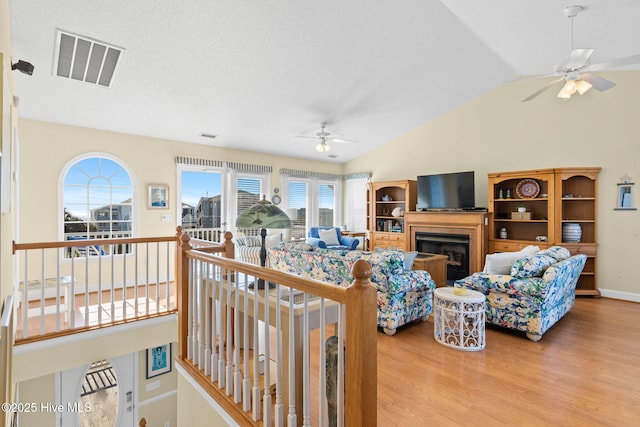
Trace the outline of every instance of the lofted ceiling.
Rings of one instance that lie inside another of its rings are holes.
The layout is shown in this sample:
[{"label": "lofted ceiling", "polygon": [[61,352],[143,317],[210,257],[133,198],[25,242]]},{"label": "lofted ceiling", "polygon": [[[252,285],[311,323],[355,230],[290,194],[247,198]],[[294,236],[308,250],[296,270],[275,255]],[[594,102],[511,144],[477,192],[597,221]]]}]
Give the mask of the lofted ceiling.
[{"label": "lofted ceiling", "polygon": [[[34,75],[15,74],[20,117],[65,124],[257,152],[344,163],[520,76],[552,73],[554,65],[569,55],[569,20],[563,14],[564,7],[574,3],[551,0],[522,1],[504,0],[405,0],[401,1],[341,0],[309,1],[203,0],[165,2],[153,0],[32,0],[28,1],[10,0],[13,62],[22,59],[35,65]],[[577,1],[586,9],[574,19],[574,46],[595,48],[592,63],[640,53],[640,3],[636,0]],[[57,28],[124,48],[110,88],[54,76],[54,53]],[[332,144],[329,153],[317,153],[313,140],[295,137],[318,133],[321,122],[327,122],[327,130],[359,142],[350,144]],[[215,139],[201,137],[201,133],[218,135]],[[597,102],[597,93],[589,94]]]}]

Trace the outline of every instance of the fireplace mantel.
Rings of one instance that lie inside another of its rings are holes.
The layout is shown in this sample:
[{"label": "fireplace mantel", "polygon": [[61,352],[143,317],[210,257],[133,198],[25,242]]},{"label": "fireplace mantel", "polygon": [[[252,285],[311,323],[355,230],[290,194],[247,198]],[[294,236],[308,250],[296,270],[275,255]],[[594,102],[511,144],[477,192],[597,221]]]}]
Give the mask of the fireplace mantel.
[{"label": "fireplace mantel", "polygon": [[409,238],[411,250],[416,250],[416,233],[456,234],[469,236],[469,266],[470,272],[475,272],[482,271],[485,257],[488,245],[488,240],[487,229],[488,225],[487,212],[429,212],[409,211],[405,213],[405,228]]}]

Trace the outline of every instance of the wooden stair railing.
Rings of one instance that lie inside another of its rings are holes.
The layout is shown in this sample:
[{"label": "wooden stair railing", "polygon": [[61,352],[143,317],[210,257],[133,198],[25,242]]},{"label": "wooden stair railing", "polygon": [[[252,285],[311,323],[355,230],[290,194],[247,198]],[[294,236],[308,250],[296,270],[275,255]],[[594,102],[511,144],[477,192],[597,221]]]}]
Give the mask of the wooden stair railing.
[{"label": "wooden stair railing", "polygon": [[[355,281],[350,287],[336,286],[233,260],[233,243],[228,232],[222,244],[214,245],[192,240],[184,233],[177,249],[176,274],[179,315],[179,340],[177,362],[236,422],[245,425],[327,425],[326,375],[325,332],[336,333],[338,377],[336,418],[330,425],[369,426],[377,424],[376,400],[377,394],[377,351],[376,292],[370,281],[371,269],[368,263],[362,260],[356,262],[352,271]],[[269,291],[252,289],[251,285],[262,281],[273,286]],[[258,350],[263,355],[261,363],[255,355]],[[310,389],[311,378],[319,384]]]}]

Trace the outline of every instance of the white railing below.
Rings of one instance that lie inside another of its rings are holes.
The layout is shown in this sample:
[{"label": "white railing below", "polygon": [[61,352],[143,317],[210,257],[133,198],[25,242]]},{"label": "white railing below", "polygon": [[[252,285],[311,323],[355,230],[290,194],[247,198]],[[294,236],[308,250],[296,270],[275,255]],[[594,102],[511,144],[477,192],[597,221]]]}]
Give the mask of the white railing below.
[{"label": "white railing below", "polygon": [[[110,325],[170,312],[176,311],[175,270],[176,236],[161,238],[141,238],[78,240],[21,244],[15,242],[14,249],[19,264],[15,287],[17,316],[16,335],[19,342],[52,334],[59,334],[71,330],[91,328]],[[64,254],[91,246],[105,249],[92,256],[66,258]],[[115,248],[126,248],[125,253],[121,253]]]}]

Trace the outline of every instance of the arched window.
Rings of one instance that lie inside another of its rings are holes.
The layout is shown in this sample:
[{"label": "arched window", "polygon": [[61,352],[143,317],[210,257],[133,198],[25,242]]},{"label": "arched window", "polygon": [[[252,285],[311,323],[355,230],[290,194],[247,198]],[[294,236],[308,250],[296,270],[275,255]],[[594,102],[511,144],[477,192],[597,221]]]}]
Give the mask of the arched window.
[{"label": "arched window", "polygon": [[[70,163],[64,175],[63,182],[63,206],[64,210],[63,227],[63,239],[68,240],[121,238],[133,236],[133,227],[134,209],[132,183],[130,174],[120,161],[106,155],[93,154],[77,159]],[[89,255],[102,249],[89,247],[82,249],[83,253],[76,253],[75,256]]]}]

